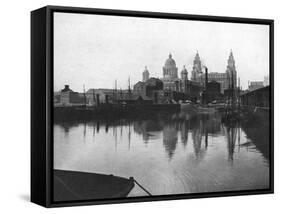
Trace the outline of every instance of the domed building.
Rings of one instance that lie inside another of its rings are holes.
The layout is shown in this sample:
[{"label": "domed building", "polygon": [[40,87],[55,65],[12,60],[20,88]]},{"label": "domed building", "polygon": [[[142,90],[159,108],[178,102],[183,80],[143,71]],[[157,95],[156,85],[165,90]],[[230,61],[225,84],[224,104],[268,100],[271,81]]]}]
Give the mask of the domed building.
[{"label": "domed building", "polygon": [[176,67],[176,63],[174,59],[172,58],[172,54],[170,53],[168,58],[165,62],[165,64],[163,68],[163,78],[161,79],[163,82],[164,86],[164,90],[169,91],[179,91],[179,83],[180,79],[178,77],[178,68]]},{"label": "domed building", "polygon": [[176,63],[174,59],[172,57],[171,52],[169,55],[169,58],[167,59],[163,68],[163,78],[165,79],[169,79],[169,80],[173,79],[177,79],[178,77],[178,68],[176,67]]},{"label": "domed building", "polygon": [[[185,94],[185,98],[184,96],[183,99],[187,98],[192,100],[196,100],[200,98],[200,94],[203,89],[198,83],[188,80],[188,72],[185,66],[183,66],[183,68],[180,73],[180,79],[178,76],[178,68],[177,68],[175,60],[173,59],[171,54],[169,54],[169,58],[165,61],[165,64],[163,68],[163,78],[161,79],[163,82],[163,88],[165,92],[164,94],[174,98],[176,98],[172,96],[177,96],[174,92],[178,92],[178,98],[184,94]],[[201,67],[201,62],[198,61],[200,60],[198,53],[195,61],[197,62],[195,63],[199,62],[198,66],[199,70]]]}]

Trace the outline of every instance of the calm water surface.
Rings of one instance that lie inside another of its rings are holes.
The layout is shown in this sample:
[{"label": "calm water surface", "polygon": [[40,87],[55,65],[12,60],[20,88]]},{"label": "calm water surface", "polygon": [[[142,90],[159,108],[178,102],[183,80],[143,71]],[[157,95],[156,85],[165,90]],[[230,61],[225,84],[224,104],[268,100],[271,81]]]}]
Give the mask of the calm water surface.
[{"label": "calm water surface", "polygon": [[[109,121],[96,121],[75,123],[71,122],[58,123],[54,125],[54,168],[59,169],[111,174],[128,178],[132,176],[148,190],[153,195],[223,191],[269,188],[268,141],[250,138],[253,134],[264,130],[243,128],[239,125],[234,128],[228,128],[221,124],[220,114],[206,115],[199,115],[193,119],[183,113],[178,114],[161,115],[136,120],[128,119]],[[147,194],[136,186],[128,196],[142,196]]]}]

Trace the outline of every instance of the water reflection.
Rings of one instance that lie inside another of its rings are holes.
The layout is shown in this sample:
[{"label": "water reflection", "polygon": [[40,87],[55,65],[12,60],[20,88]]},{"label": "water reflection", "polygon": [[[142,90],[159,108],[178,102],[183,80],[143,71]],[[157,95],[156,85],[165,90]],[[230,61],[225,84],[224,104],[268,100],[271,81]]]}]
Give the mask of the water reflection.
[{"label": "water reflection", "polygon": [[[181,114],[166,114],[135,120],[130,119],[114,120],[102,120],[80,123],[67,122],[54,125],[54,158],[55,168],[106,173],[128,177],[133,176],[138,179],[155,194],[169,194],[195,192],[234,190],[264,188],[269,186],[268,150],[268,132],[265,127],[261,130],[248,124],[238,124],[234,127],[226,127],[221,124],[220,114],[206,115],[201,115],[191,118]],[[257,139],[253,133],[263,133],[263,138]],[[131,195],[143,195],[139,191]],[[80,142],[85,142],[84,146]]]}]

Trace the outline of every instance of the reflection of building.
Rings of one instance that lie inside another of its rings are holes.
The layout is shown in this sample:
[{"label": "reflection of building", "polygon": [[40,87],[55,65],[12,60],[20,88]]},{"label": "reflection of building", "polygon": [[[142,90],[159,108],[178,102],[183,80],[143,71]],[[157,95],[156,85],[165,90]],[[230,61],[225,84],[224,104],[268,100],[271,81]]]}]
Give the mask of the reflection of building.
[{"label": "reflection of building", "polygon": [[[237,74],[235,65],[235,61],[233,56],[233,52],[231,51],[228,59],[226,72],[225,73],[211,72],[208,73],[208,81],[214,81],[220,83],[221,87],[221,93],[222,93],[231,86],[233,80],[233,85],[235,89],[237,86]],[[193,64],[193,68],[192,73],[191,80],[199,83],[204,86],[205,86],[205,75],[203,71],[202,70],[201,60],[197,51]]]},{"label": "reflection of building", "polygon": [[[184,147],[188,144],[188,140],[193,144],[194,154],[198,162],[202,160],[208,148],[208,136],[215,136],[221,132],[221,119],[219,116],[209,115],[202,115],[188,120],[178,117],[174,114],[169,114],[161,115],[160,114],[155,117],[143,120],[138,120],[133,123],[134,132],[135,132],[142,136],[144,143],[148,143],[151,138],[158,139],[161,137],[161,132],[163,135],[163,146],[169,158],[172,159],[176,149],[179,139]],[[191,138],[189,139],[189,133],[191,133]]]},{"label": "reflection of building", "polygon": [[163,131],[163,144],[168,154],[169,158],[172,158],[176,149],[176,148],[178,141],[178,137],[177,132],[178,132],[176,124],[171,123],[164,126]]},{"label": "reflection of building", "polygon": [[203,132],[203,125],[201,119],[200,121],[196,121],[194,122],[196,123],[192,124],[196,126],[192,127],[192,136],[194,152],[195,156],[199,159],[203,159],[205,152],[205,148],[201,148]]},{"label": "reflection of building", "polygon": [[234,155],[235,149],[236,140],[237,134],[237,129],[236,127],[234,128],[226,128],[227,145],[228,153],[228,159],[232,164],[233,162]]},{"label": "reflection of building", "polygon": [[163,127],[158,120],[146,120],[142,121],[137,121],[133,123],[133,127],[135,132],[141,135],[142,135],[144,143],[148,143],[150,139],[153,135],[152,133],[158,132],[162,131]]},{"label": "reflection of building", "polygon": [[186,146],[188,141],[188,137],[189,121],[183,121],[180,125],[180,131],[181,137],[181,141],[184,146]]}]

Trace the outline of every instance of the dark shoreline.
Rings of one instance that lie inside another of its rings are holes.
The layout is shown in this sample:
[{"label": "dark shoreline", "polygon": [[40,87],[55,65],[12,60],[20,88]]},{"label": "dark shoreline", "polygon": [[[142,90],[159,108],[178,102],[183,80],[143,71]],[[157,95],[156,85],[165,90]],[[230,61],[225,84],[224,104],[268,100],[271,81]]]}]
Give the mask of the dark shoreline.
[{"label": "dark shoreline", "polygon": [[140,105],[128,105],[124,106],[120,105],[115,105],[105,104],[98,107],[77,106],[67,107],[53,107],[54,113],[54,122],[73,121],[88,121],[94,119],[113,119],[128,118],[149,117],[157,113],[176,113],[180,111],[180,104],[162,104]]}]

